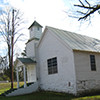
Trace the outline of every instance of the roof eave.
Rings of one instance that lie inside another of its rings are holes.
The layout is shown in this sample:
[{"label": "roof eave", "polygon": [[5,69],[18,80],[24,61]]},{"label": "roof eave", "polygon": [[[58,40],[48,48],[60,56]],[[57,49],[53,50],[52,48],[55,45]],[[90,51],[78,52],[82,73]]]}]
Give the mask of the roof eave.
[{"label": "roof eave", "polygon": [[[34,61],[30,58],[16,58],[24,64],[36,64],[36,61]],[[29,60],[28,61],[28,62],[25,61]]]},{"label": "roof eave", "polygon": [[96,53],[100,53],[100,51],[90,51],[92,50],[88,51],[90,50],[85,50],[73,49],[73,51],[75,51],[86,52]]},{"label": "roof eave", "polygon": [[30,39],[25,43],[27,44],[33,40],[35,40],[40,41],[38,40],[40,39],[35,37]]}]

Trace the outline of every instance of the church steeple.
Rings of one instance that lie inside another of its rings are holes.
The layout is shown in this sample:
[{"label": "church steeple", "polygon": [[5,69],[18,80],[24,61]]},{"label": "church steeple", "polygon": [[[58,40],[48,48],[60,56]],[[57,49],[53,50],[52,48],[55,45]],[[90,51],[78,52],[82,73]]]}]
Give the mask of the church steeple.
[{"label": "church steeple", "polygon": [[28,29],[29,29],[30,33],[30,40],[32,38],[36,38],[40,39],[42,32],[42,26],[36,21],[34,21]]}]

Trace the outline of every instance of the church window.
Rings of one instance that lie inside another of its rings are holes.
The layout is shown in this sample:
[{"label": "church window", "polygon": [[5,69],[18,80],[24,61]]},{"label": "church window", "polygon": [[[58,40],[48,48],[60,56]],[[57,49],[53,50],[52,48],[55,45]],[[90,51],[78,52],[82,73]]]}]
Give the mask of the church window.
[{"label": "church window", "polygon": [[37,28],[38,32],[40,28],[38,26]]},{"label": "church window", "polygon": [[58,73],[57,64],[57,57],[55,57],[47,60],[48,70],[48,74],[53,74]]},{"label": "church window", "polygon": [[90,55],[90,59],[91,67],[91,71],[96,71],[96,68],[95,57],[94,55]]}]

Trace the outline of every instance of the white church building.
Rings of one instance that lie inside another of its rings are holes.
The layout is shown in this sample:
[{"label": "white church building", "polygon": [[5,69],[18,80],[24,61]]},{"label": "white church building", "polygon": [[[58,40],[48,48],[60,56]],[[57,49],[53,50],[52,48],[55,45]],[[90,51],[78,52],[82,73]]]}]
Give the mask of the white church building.
[{"label": "white church building", "polygon": [[[23,92],[19,92],[24,94],[26,93],[30,93],[39,89],[50,91],[53,91],[71,93],[76,94],[82,91],[92,89],[100,89],[100,40],[95,39],[93,38],[78,34],[59,29],[51,27],[46,26],[43,33],[42,32],[42,27],[38,22],[34,21],[32,25],[29,28],[30,37],[27,43],[26,44],[26,53],[27,57],[25,58],[17,58],[15,63],[17,72],[17,82],[18,82],[17,86],[20,91],[19,84],[19,75],[18,75],[20,67],[22,67],[24,72],[24,87],[23,91],[27,91],[25,93]],[[27,86],[26,82],[30,83],[33,82],[33,83],[28,90],[24,90],[29,87]],[[18,95],[19,91],[15,91],[16,93],[11,95]],[[96,33],[91,33],[94,34]],[[26,79],[27,76],[27,81]]]}]

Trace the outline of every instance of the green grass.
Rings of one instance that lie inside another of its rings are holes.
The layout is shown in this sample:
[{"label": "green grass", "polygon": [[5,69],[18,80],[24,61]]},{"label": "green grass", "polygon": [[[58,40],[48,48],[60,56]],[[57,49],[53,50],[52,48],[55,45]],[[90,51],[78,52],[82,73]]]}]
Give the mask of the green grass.
[{"label": "green grass", "polygon": [[[19,96],[10,97],[6,97],[0,96],[0,100],[100,100],[100,95],[96,96],[92,96],[82,97],[77,97],[77,98],[74,96],[69,94],[63,93],[50,92],[44,91],[40,91],[42,92],[37,92],[30,94]],[[0,83],[0,94],[4,92],[5,91],[10,89],[10,83]],[[17,87],[17,83],[15,81],[14,86],[15,89]],[[23,84],[23,82],[21,82],[20,85],[21,87]]]},{"label": "green grass", "polygon": [[9,97],[0,97],[0,100],[70,100],[74,97],[71,95],[61,93],[49,92],[37,92],[30,94],[21,96]]},{"label": "green grass", "polygon": [[0,97],[0,100],[100,100],[100,96],[95,96],[85,97],[81,98],[83,97],[79,98],[77,98],[74,96],[69,94],[63,93],[49,92],[43,91],[41,92],[37,92],[25,95],[20,96],[8,97]]},{"label": "green grass", "polygon": [[82,97],[74,99],[71,100],[100,100],[100,95],[96,96],[92,96]]},{"label": "green grass", "polygon": [[[11,83],[0,83],[0,94],[1,94],[10,89],[11,85]],[[14,88],[17,88],[17,82],[14,82]],[[20,86],[21,86],[25,83],[22,82],[20,82]]]}]

